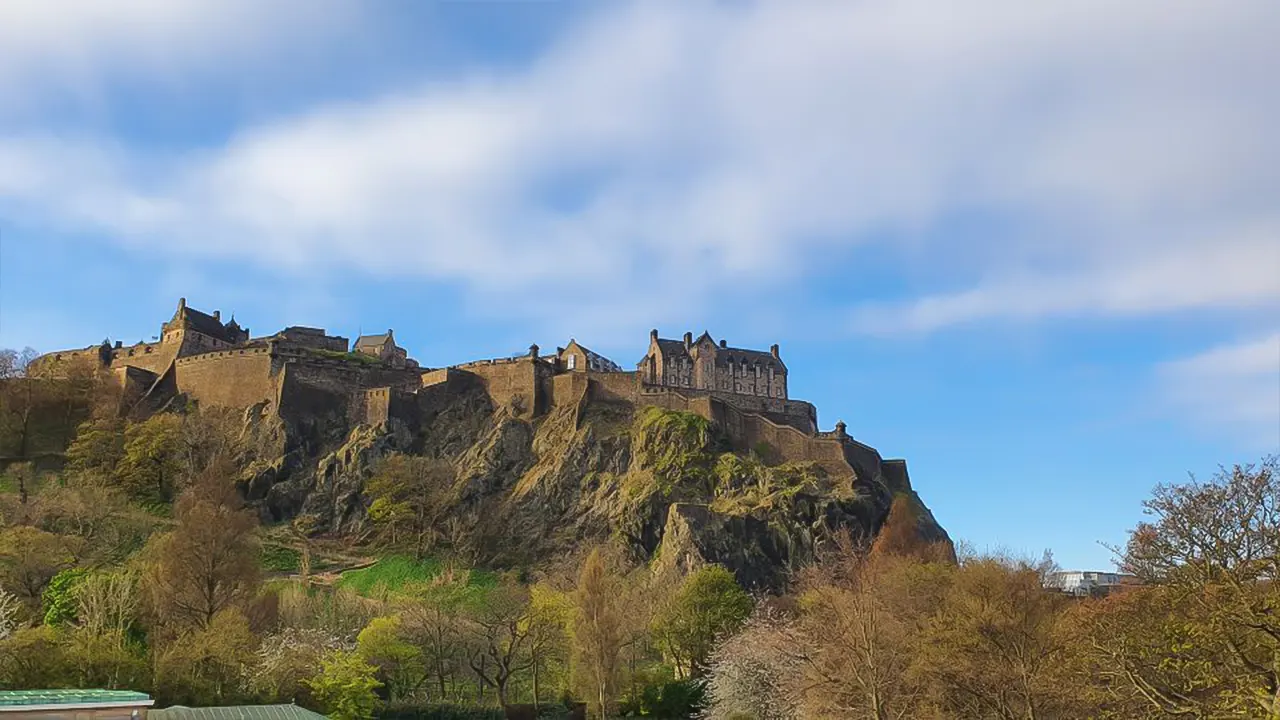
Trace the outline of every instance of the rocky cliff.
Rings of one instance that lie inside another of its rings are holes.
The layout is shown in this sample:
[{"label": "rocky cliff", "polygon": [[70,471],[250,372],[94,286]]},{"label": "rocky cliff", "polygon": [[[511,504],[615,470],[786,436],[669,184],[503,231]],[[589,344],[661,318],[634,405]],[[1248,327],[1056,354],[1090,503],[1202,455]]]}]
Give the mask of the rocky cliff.
[{"label": "rocky cliff", "polygon": [[721,427],[699,415],[620,401],[590,398],[587,392],[532,420],[514,408],[495,405],[482,387],[470,384],[424,407],[413,426],[393,419],[377,425],[349,424],[342,417],[281,412],[260,404],[245,411],[243,437],[249,461],[243,489],[267,520],[281,520],[302,512],[316,514],[327,531],[357,535],[367,529],[362,488],[381,459],[396,452],[449,460],[457,476],[447,491],[451,536],[467,543],[478,561],[509,565],[536,565],[567,555],[584,542],[611,537],[621,539],[641,558],[688,567],[709,561],[726,565],[749,587],[777,588],[835,532],[846,529],[870,538],[878,531],[896,494],[906,494],[917,507],[919,534],[928,541],[949,542],[947,535],[912,490],[903,470],[893,470],[872,452],[872,459],[837,473],[827,464],[766,452],[733,452],[734,442]]}]

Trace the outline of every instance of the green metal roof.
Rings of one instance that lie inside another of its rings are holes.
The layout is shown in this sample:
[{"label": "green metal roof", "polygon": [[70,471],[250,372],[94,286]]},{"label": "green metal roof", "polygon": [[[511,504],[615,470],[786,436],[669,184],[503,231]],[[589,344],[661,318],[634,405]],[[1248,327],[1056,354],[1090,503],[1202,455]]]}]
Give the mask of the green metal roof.
[{"label": "green metal roof", "polygon": [[270,705],[190,708],[183,706],[173,706],[159,710],[149,710],[147,720],[324,720],[325,716],[291,704],[285,705]]},{"label": "green metal roof", "polygon": [[152,700],[146,693],[122,690],[74,689],[55,689],[53,690],[32,690],[0,691],[0,707],[40,705],[61,705],[101,703],[105,704],[144,703]]}]

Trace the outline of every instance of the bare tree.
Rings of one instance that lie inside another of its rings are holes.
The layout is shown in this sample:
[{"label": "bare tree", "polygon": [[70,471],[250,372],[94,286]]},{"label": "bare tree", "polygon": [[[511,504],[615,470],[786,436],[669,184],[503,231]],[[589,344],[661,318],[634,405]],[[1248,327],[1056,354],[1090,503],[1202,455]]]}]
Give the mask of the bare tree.
[{"label": "bare tree", "polygon": [[175,509],[176,529],[154,539],[150,549],[151,563],[147,586],[151,594],[152,606],[161,621],[179,628],[206,628],[219,612],[230,607],[243,607],[257,590],[259,578],[257,524],[256,516],[245,509],[229,478],[230,466],[224,460],[214,463],[179,500]]},{"label": "bare tree", "polygon": [[480,680],[496,691],[499,702],[504,708],[508,705],[509,684],[514,676],[528,671],[533,667],[535,658],[531,650],[537,638],[534,628],[538,619],[533,615],[528,589],[514,582],[505,582],[492,591],[488,599],[482,606],[467,614],[465,626],[471,638],[472,651],[469,664]]}]

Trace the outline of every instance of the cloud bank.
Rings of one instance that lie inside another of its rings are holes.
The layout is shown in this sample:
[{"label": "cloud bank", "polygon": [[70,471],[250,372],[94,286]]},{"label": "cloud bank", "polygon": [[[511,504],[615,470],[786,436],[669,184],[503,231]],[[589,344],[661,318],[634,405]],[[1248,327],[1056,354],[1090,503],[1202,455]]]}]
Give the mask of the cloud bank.
[{"label": "cloud bank", "polygon": [[[1262,68],[1280,66],[1280,52],[1269,31],[1280,22],[1280,8],[1271,2],[1016,3],[992,0],[951,8],[912,0],[904,2],[620,5],[568,31],[531,68],[502,75],[471,75],[357,103],[320,104],[303,114],[244,129],[218,148],[178,155],[25,129],[0,137],[0,196],[12,211],[97,231],[118,242],[170,252],[451,280],[479,290],[542,288],[570,280],[611,288],[626,303],[658,279],[660,292],[674,292],[698,279],[716,288],[743,278],[795,278],[822,266],[825,251],[888,239],[917,262],[933,253],[963,256],[946,282],[956,291],[856,308],[854,328],[928,330],[985,318],[1028,318],[1069,313],[1146,314],[1201,307],[1277,304],[1280,282],[1262,270],[1278,260],[1277,95]],[[43,2],[6,4],[1,41],[8,92],[48,68],[82,68],[106,58],[141,66],[204,62],[245,47],[262,49],[287,15],[323,29],[347,6],[329,2],[307,12],[285,12],[288,3],[129,1],[111,7],[90,2],[69,13]],[[1021,216],[1017,229],[957,249],[927,232],[953,214],[972,211]]]},{"label": "cloud bank", "polygon": [[[3,122],[5,109],[38,107],[60,92],[88,93],[110,82],[249,75],[338,42],[379,6],[333,0],[271,3],[230,0],[84,2],[23,0],[0,4],[0,212],[36,225],[70,230],[149,254],[242,261],[264,268],[446,282],[484,303],[536,296],[517,308],[531,316],[556,314],[590,297],[595,317],[645,324],[729,301],[755,302],[746,288],[799,287],[807,277],[843,271],[849,280],[835,301],[850,333],[927,333],[979,322],[1031,322],[1060,317],[1151,317],[1198,311],[1265,314],[1280,310],[1280,93],[1271,74],[1280,64],[1280,5],[1270,0],[1210,4],[1189,0],[977,1],[950,5],[923,0],[760,3],[615,3],[569,26],[527,67],[497,72],[463,68],[448,77],[364,99],[320,99],[302,112],[241,127],[223,141],[177,152],[100,135],[52,133],[37,123]],[[1168,366],[1168,377],[1201,376],[1235,398],[1238,386],[1201,359]],[[902,287],[894,296],[864,297],[867,273],[895,273]],[[983,217],[977,231],[956,237],[953,220]],[[881,263],[860,266],[860,250],[876,246]],[[1243,404],[1238,416],[1261,418],[1258,406]],[[847,268],[833,267],[831,257],[852,258]]]},{"label": "cloud bank", "polygon": [[1221,346],[1191,357],[1167,363],[1159,370],[1165,393],[1172,400],[1173,408],[1180,416],[1197,425],[1233,434],[1238,445],[1280,449],[1280,332],[1273,335]]}]

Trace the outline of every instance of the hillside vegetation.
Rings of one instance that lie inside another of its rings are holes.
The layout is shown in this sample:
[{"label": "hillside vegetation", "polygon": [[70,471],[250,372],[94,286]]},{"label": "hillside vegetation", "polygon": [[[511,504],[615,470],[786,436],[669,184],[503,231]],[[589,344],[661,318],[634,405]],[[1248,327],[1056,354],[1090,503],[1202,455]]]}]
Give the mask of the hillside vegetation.
[{"label": "hillside vegetation", "polygon": [[693,414],[604,403],[559,408],[532,423],[472,395],[461,397],[420,429],[356,426],[336,436],[273,424],[260,413],[176,407],[144,419],[122,420],[94,392],[29,399],[54,386],[0,383],[0,445],[35,447],[45,440],[14,435],[64,431],[59,423],[26,422],[23,408],[70,408],[77,421],[60,466],[10,461],[0,475],[0,688],[103,687],[149,691],[163,707],[292,702],[340,717],[564,717],[585,707],[594,717],[821,718],[1037,718],[1280,717],[1280,566],[1280,478],[1275,458],[1225,471],[1210,481],[1158,487],[1147,505],[1151,517],[1117,553],[1142,584],[1104,598],[1072,598],[1043,586],[1052,563],[959,554],[909,487],[891,490],[882,477],[834,477],[813,462],[779,462],[770,452],[734,453],[716,426]]}]

